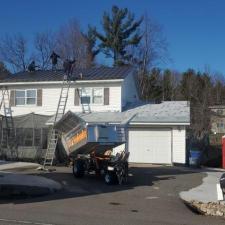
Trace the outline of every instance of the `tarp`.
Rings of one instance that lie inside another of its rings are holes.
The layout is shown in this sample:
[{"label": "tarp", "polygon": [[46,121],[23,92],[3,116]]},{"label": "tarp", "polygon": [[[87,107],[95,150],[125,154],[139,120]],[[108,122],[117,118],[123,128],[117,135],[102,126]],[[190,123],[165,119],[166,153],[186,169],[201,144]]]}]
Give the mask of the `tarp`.
[{"label": "tarp", "polygon": [[[50,127],[45,123],[51,118],[51,116],[41,115],[33,113],[28,114],[19,116],[17,116],[13,117],[14,125],[15,128],[34,128],[38,129],[42,128],[46,128]],[[2,117],[3,119],[3,127],[6,127],[4,117]]]}]

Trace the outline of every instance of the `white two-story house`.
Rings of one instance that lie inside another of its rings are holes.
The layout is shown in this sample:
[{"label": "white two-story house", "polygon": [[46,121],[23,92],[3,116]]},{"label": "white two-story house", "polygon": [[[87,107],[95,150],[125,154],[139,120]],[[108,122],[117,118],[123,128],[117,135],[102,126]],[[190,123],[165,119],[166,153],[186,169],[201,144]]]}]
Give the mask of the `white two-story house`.
[{"label": "white two-story house", "polygon": [[[163,163],[167,164],[178,163],[184,164],[186,161],[186,147],[185,142],[186,132],[186,127],[190,122],[190,110],[187,102],[163,102],[159,104],[147,104],[141,103],[139,98],[135,70],[131,67],[123,66],[125,67],[104,67],[84,69],[75,69],[72,76],[74,81],[72,82],[70,87],[66,109],[78,114],[90,123],[105,123],[126,124],[127,130],[127,142],[126,147],[130,154],[130,161],[140,163]],[[44,71],[39,70],[32,72],[22,72],[10,75],[0,81],[0,87],[7,87],[10,92],[10,102],[13,116],[16,117],[32,113],[53,116],[56,112],[64,75],[63,71]],[[89,113],[84,113],[84,104],[90,108]],[[4,115],[4,111],[0,112]]]}]

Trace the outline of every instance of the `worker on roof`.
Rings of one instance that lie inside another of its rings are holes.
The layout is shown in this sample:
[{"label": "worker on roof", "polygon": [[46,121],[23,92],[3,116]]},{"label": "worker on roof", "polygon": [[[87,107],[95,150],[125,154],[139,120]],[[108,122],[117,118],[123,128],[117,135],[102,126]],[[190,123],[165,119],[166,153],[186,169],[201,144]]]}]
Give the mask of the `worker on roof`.
[{"label": "worker on roof", "polygon": [[34,60],[29,64],[28,69],[29,72],[34,72],[38,66],[35,65],[35,61]]},{"label": "worker on roof", "polygon": [[67,77],[67,79],[71,79],[72,77],[73,68],[74,68],[76,60],[74,59],[72,60],[66,59],[63,64],[64,71]]},{"label": "worker on roof", "polygon": [[52,70],[56,70],[56,67],[58,62],[58,58],[60,58],[60,56],[58,55],[53,51],[50,57],[52,62]]}]

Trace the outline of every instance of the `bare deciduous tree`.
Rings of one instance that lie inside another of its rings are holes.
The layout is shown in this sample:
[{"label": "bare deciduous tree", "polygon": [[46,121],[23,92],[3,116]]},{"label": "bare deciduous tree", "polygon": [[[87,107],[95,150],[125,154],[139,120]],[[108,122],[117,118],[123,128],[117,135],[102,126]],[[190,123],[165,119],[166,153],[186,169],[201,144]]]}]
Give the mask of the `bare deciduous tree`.
[{"label": "bare deciduous tree", "polygon": [[28,54],[27,47],[27,42],[25,38],[20,34],[16,34],[18,35],[12,35],[14,36],[7,35],[1,39],[0,46],[0,56],[2,61],[11,65],[14,71],[25,71],[28,61],[27,52]]},{"label": "bare deciduous tree", "polygon": [[79,23],[75,20],[71,20],[70,22],[65,25],[61,27],[57,35],[56,46],[57,53],[60,55],[63,60],[68,59],[76,59],[76,66],[80,68],[87,67],[88,61],[88,53],[87,49],[88,45],[87,41],[84,37],[81,31]]},{"label": "bare deciduous tree", "polygon": [[94,66],[95,64],[95,59],[99,52],[100,52],[100,48],[98,47],[96,47],[96,42],[97,38],[95,34],[96,30],[96,28],[89,25],[88,28],[88,29],[87,33],[84,33],[83,35],[87,43],[87,57],[88,63],[87,61],[88,66]]},{"label": "bare deciduous tree", "polygon": [[51,63],[50,55],[56,46],[56,40],[55,35],[54,33],[50,31],[45,31],[47,32],[40,32],[35,35],[34,42],[34,46],[36,50],[36,55],[35,53],[34,57],[36,60],[41,69],[47,69],[50,67]]},{"label": "bare deciduous tree", "polygon": [[145,72],[153,67],[159,66],[159,64],[164,63],[168,60],[169,60],[168,51],[167,47],[168,45],[167,41],[163,33],[163,29],[161,25],[154,21],[146,14],[143,21],[142,28],[140,32],[142,33],[142,38],[138,48],[132,48],[132,45],[131,47],[131,51],[133,56],[132,61],[133,59],[133,63],[136,63],[141,71],[145,73]]}]

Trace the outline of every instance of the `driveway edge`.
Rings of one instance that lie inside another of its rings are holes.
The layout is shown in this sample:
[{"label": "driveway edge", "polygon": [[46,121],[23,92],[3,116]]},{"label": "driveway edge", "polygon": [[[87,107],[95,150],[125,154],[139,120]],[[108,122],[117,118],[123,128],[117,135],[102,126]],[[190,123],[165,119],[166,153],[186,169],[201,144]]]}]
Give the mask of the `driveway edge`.
[{"label": "driveway edge", "polygon": [[182,200],[184,203],[186,205],[193,210],[193,211],[203,215],[218,216],[225,218],[225,203],[224,201],[218,202],[211,202],[207,203],[199,202],[194,200],[190,201],[187,201],[182,199]]}]

